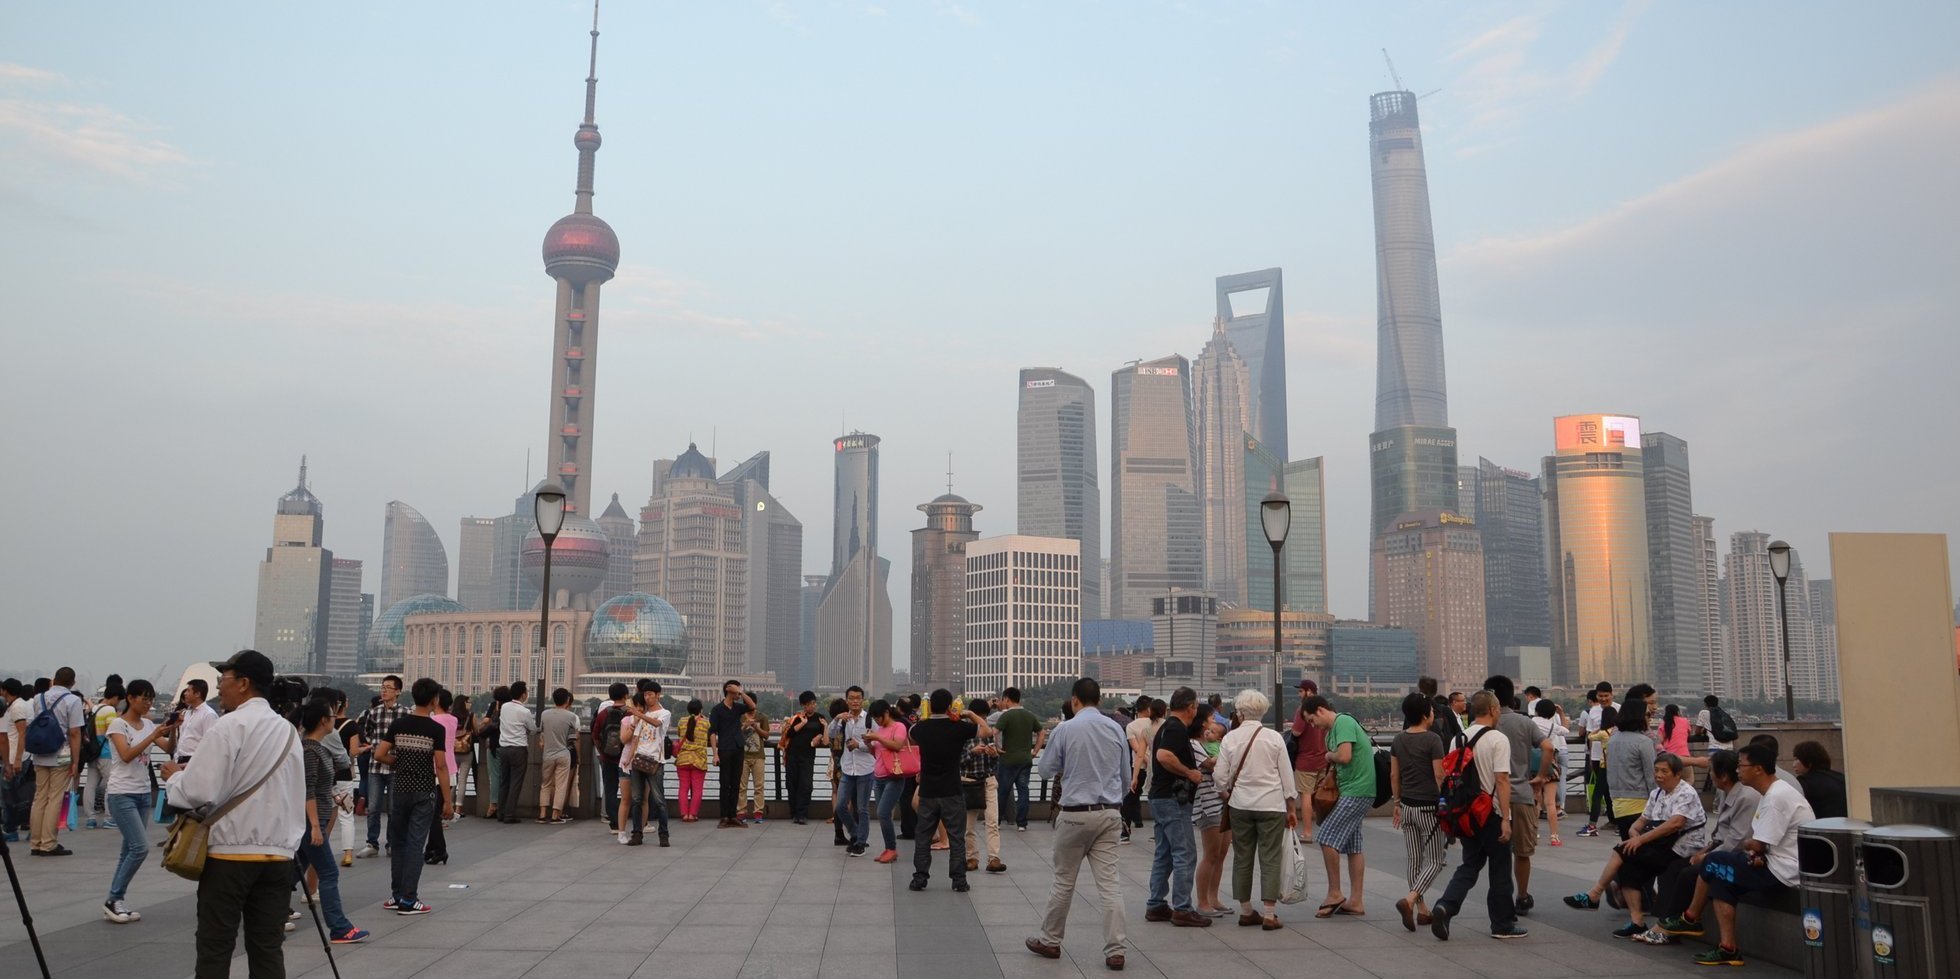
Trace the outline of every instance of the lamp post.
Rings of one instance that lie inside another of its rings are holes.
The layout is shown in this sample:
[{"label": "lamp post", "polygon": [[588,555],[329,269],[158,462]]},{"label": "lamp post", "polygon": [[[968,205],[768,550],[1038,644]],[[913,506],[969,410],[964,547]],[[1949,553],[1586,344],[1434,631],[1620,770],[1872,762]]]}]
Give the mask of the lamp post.
[{"label": "lamp post", "polygon": [[1786,584],[1791,568],[1792,548],[1786,541],[1776,540],[1768,545],[1767,550],[1771,572],[1776,580],[1786,703],[1786,720],[1794,720],[1794,699],[1791,678],[1791,659],[1786,596]]},{"label": "lamp post", "polygon": [[552,544],[562,527],[566,510],[566,493],[562,486],[554,482],[547,481],[540,484],[534,492],[534,519],[542,541],[543,557],[541,611],[540,618],[537,710],[540,717],[544,709],[545,687],[549,655],[549,613],[552,602],[551,573]]},{"label": "lamp post", "polygon": [[1290,528],[1291,510],[1289,497],[1276,490],[1267,495],[1261,502],[1260,514],[1262,529],[1273,553],[1273,640],[1272,661],[1273,705],[1276,728],[1282,715],[1281,705],[1283,698],[1280,676],[1280,662],[1282,643],[1283,590],[1282,585],[1282,550]]}]

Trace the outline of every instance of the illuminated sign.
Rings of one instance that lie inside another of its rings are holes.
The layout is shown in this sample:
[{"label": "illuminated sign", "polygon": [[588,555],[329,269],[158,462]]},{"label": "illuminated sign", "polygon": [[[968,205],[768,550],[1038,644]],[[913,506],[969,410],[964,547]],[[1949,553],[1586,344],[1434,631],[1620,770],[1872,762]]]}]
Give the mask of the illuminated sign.
[{"label": "illuminated sign", "polygon": [[1555,422],[1555,444],[1558,449],[1616,450],[1631,447],[1638,448],[1641,444],[1640,422],[1637,417],[1608,415],[1579,415],[1558,418]]},{"label": "illuminated sign", "polygon": [[1025,383],[1025,389],[1031,389],[1052,388],[1056,382],[1051,377],[1050,379],[1030,380]]},{"label": "illuminated sign", "polygon": [[766,510],[766,505],[764,501],[758,500],[755,504],[755,509],[759,512]]},{"label": "illuminated sign", "polygon": [[849,436],[834,440],[835,451],[841,452],[850,449],[870,448],[876,445],[876,438],[867,436]]},{"label": "illuminated sign", "polygon": [[1145,376],[1179,376],[1179,368],[1174,366],[1142,366],[1137,369],[1137,374]]},{"label": "illuminated sign", "polygon": [[1439,520],[1441,524],[1448,525],[1474,525],[1474,520],[1468,517],[1446,511],[1440,514]]}]

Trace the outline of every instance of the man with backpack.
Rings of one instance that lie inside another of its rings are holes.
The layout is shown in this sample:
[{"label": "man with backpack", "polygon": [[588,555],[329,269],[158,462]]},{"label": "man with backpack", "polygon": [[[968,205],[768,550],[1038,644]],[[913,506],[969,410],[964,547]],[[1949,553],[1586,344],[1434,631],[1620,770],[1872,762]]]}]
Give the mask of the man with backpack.
[{"label": "man with backpack", "polygon": [[1527,931],[1517,925],[1513,894],[1510,840],[1513,834],[1510,773],[1513,763],[1510,741],[1497,730],[1501,707],[1495,694],[1481,690],[1469,699],[1472,722],[1445,760],[1438,810],[1438,824],[1462,845],[1462,861],[1431,913],[1431,931],[1440,941],[1450,939],[1450,924],[1486,864],[1490,867],[1487,906],[1493,939],[1525,938]]},{"label": "man with backpack", "polygon": [[58,843],[57,836],[63,813],[62,808],[69,788],[77,783],[81,767],[87,762],[83,748],[82,727],[88,722],[82,698],[71,689],[76,680],[73,668],[63,667],[57,670],[48,689],[33,699],[33,715],[24,735],[24,750],[35,770],[35,793],[30,818],[30,854],[37,856],[64,856],[73,853]]},{"label": "man with backpack", "polygon": [[1694,723],[1695,730],[1706,735],[1708,739],[1708,750],[1711,754],[1716,751],[1733,751],[1738,732],[1732,716],[1720,706],[1720,697],[1711,694],[1704,698],[1704,709],[1699,712]]},{"label": "man with backpack", "polygon": [[595,751],[602,771],[601,782],[602,807],[609,830],[617,833],[621,824],[619,793],[621,776],[620,760],[624,745],[621,733],[623,719],[629,715],[628,694],[630,689],[624,682],[613,682],[608,689],[609,703],[601,707],[595,715],[593,724]]}]

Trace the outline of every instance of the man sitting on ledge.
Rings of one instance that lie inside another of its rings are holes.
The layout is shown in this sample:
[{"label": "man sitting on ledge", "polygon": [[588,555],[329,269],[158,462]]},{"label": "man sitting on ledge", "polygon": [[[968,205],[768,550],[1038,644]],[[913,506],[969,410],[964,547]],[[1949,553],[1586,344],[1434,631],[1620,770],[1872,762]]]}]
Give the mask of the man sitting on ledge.
[{"label": "man sitting on ledge", "polygon": [[1736,903],[1743,894],[1756,893],[1774,895],[1799,883],[1798,827],[1814,818],[1812,809],[1801,792],[1776,778],[1776,750],[1762,741],[1747,745],[1739,752],[1738,773],[1743,783],[1761,794],[1748,839],[1741,850],[1716,851],[1707,857],[1700,871],[1714,903],[1721,942],[1695,958],[1697,965],[1744,965],[1735,942]]}]

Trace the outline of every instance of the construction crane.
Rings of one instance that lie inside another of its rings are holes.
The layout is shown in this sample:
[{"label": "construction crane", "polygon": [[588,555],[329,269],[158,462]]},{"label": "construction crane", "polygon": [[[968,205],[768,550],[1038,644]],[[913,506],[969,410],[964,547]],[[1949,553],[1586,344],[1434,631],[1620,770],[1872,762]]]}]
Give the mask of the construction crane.
[{"label": "construction crane", "polygon": [[1396,70],[1392,60],[1384,47],[1382,53],[1395,88],[1398,92],[1407,90],[1399,76]]}]

